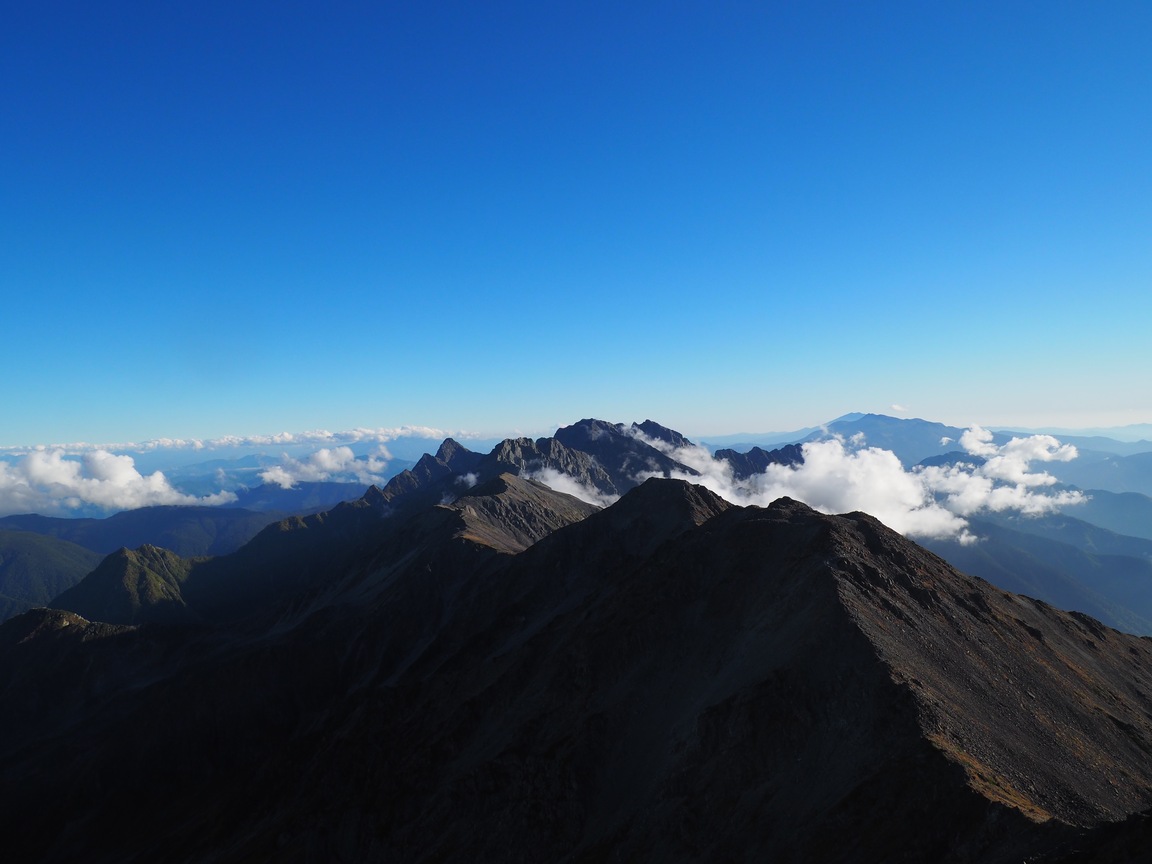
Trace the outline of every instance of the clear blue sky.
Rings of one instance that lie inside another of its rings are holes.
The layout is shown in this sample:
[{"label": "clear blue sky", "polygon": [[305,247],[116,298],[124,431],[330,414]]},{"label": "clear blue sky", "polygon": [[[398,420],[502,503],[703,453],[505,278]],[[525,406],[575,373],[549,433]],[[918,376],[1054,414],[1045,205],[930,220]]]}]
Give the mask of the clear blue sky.
[{"label": "clear blue sky", "polygon": [[544,3],[50,2],[8,4],[0,32],[1,444],[134,440],[411,424],[490,431],[543,430],[590,415],[624,421],[649,417],[694,434],[791,429],[853,411],[900,412],[951,423],[1101,425],[1152,420],[1152,5],[1145,2],[631,2]]}]

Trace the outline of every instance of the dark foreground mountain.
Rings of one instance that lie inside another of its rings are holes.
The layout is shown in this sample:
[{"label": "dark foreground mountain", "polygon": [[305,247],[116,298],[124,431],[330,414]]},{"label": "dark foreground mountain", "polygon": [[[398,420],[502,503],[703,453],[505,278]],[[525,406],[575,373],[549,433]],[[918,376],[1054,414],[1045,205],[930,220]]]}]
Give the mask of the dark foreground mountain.
[{"label": "dark foreground mountain", "polygon": [[768,508],[739,508],[681,480],[649,480],[603,511],[529,481],[505,474],[479,483],[451,502],[394,510],[379,490],[359,505],[259,535],[227,577],[169,574],[197,619],[174,624],[110,625],[58,610],[34,610],[0,625],[0,844],[9,861],[505,861],[1055,862],[1140,844],[1139,826],[1116,823],[1152,805],[1152,643],[969,578],[866,515],[824,516],[785,498]]}]

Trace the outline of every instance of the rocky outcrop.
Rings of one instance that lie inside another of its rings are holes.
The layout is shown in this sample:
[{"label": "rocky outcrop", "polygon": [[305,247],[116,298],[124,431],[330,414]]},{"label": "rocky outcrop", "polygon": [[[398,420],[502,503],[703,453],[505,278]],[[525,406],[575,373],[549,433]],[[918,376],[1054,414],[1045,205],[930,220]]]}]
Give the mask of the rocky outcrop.
[{"label": "rocky outcrop", "polygon": [[578,483],[602,494],[616,494],[619,490],[616,479],[591,454],[568,447],[555,438],[542,438],[534,441],[527,438],[505,439],[498,445],[480,463],[477,468],[478,475],[485,479],[504,473],[522,474],[528,476],[537,475],[550,470],[566,476]]}]

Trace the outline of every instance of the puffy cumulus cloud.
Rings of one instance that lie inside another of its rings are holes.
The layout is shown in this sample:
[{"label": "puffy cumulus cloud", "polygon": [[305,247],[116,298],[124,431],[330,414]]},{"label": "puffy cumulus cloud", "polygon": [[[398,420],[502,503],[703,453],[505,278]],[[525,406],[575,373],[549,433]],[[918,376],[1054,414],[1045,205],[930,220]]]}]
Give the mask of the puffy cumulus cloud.
[{"label": "puffy cumulus cloud", "polygon": [[795,466],[769,465],[764,474],[751,477],[749,485],[759,503],[764,504],[783,496],[793,497],[825,513],[863,511],[871,514],[898,532],[915,536],[968,538],[965,521],[935,501],[917,472],[907,472],[893,452],[879,448],[852,444],[834,438],[829,440],[805,444],[803,448],[805,462]]},{"label": "puffy cumulus cloud", "polygon": [[1051,435],[1034,435],[1023,438],[1013,437],[1008,443],[998,446],[993,443],[993,436],[990,431],[974,426],[963,433],[960,443],[969,454],[984,457],[986,461],[979,472],[984,476],[1023,486],[1046,486],[1055,484],[1056,479],[1045,472],[1034,473],[1030,469],[1031,462],[1071,461],[1077,457],[1079,451],[1072,445],[1062,444]]},{"label": "puffy cumulus cloud", "polygon": [[260,478],[266,483],[278,485],[289,489],[299,482],[314,482],[327,481],[358,482],[366,485],[383,482],[383,475],[390,457],[387,448],[381,445],[375,453],[364,458],[357,458],[350,447],[322,448],[302,459],[296,459],[284,454],[281,464],[260,472]]},{"label": "puffy cumulus cloud", "polygon": [[573,477],[552,468],[544,468],[538,471],[525,473],[524,477],[541,483],[556,491],[570,495],[590,504],[603,507],[608,506],[618,500],[619,496],[605,494],[593,487],[585,484]]},{"label": "puffy cumulus cloud", "polygon": [[982,510],[1000,511],[1017,510],[1026,514],[1038,515],[1084,501],[1083,493],[1064,490],[1043,494],[1038,489],[1056,484],[1056,478],[1045,472],[1032,470],[1032,462],[1070,461],[1079,455],[1074,445],[1062,444],[1051,435],[1016,436],[1003,445],[994,445],[992,433],[975,425],[964,432],[960,440],[961,446],[971,455],[983,458],[982,464],[925,467],[918,470],[927,487],[952,511],[964,515],[971,515]]},{"label": "puffy cumulus cloud", "polygon": [[825,513],[867,512],[902,534],[930,538],[951,538],[967,544],[976,541],[964,517],[983,511],[1016,510],[1033,515],[1048,512],[1084,500],[1080,492],[1041,493],[1037,489],[1056,482],[1050,475],[1030,471],[1030,462],[1075,459],[1076,450],[1047,436],[1034,436],[997,446],[986,431],[974,426],[962,436],[962,445],[971,455],[983,457],[983,463],[906,469],[892,451],[868,446],[859,434],[847,440],[837,436],[803,444],[804,463],[796,465],[769,465],[764,473],[737,481],[728,463],[716,459],[703,447],[676,448],[638,434],[643,440],[700,474],[696,477],[686,472],[674,476],[703,485],[732,503],[764,506],[786,495]]},{"label": "puffy cumulus cloud", "polygon": [[200,498],[181,493],[172,487],[162,471],[143,476],[137,469],[133,457],[97,450],[82,454],[79,458],[69,456],[64,450],[41,448],[11,462],[0,462],[0,515],[34,512],[49,515],[66,515],[71,511],[96,508],[108,511],[133,509],[145,506],[181,504],[217,505],[235,500],[235,495],[225,492]]}]

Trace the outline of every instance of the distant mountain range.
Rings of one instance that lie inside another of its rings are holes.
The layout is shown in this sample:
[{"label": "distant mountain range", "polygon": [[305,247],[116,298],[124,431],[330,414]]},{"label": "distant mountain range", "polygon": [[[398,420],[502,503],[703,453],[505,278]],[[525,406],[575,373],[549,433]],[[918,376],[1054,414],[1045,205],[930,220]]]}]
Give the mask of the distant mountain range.
[{"label": "distant mountain range", "polygon": [[1064,515],[1041,517],[994,517],[970,521],[980,541],[967,545],[953,541],[925,539],[922,543],[962,571],[980,577],[1004,589],[1045,600],[1058,607],[1088,613],[1100,621],[1132,633],[1152,634],[1152,541],[1115,534]]},{"label": "distant mountain range", "polygon": [[[478,454],[449,439],[434,455],[426,454],[394,477],[383,489],[385,501],[418,489],[423,504],[454,497],[469,484],[489,479],[503,472],[543,479],[601,505],[635,485],[640,475],[693,477],[696,470],[668,455],[691,443],[684,436],[650,421],[627,428],[590,419],[559,431],[554,438],[506,440],[486,454]],[[127,511],[105,519],[54,519],[37,515],[0,518],[0,528],[30,531],[70,541],[104,554],[147,545],[168,549],[183,557],[221,556],[239,548],[264,526],[288,513],[319,513],[362,494],[364,486],[339,482],[300,482],[288,489],[272,483],[241,490],[233,508],[169,507]],[[1143,600],[1143,590],[1124,587],[1140,570],[1141,555],[1099,556],[1088,548],[1060,563],[1059,538],[1048,534],[1047,555],[1021,554],[1020,546],[1033,521],[1025,520],[986,534],[981,550],[961,550],[955,544],[936,543],[933,548],[973,572],[1063,606],[1090,612],[1110,624],[1136,632],[1151,632],[1152,611]],[[1051,474],[1065,478],[1077,471],[1090,482],[1087,501],[1066,509],[1066,515],[1135,538],[1152,539],[1152,497],[1125,489],[1142,487],[1142,465],[1152,453],[1124,456],[1100,451],[1082,452],[1076,461],[1043,465]],[[811,442],[832,434],[890,450],[908,467],[979,458],[954,453],[963,430],[936,423],[867,414],[849,414],[806,436]],[[6,616],[50,600],[89,571],[61,566],[50,579],[29,576],[9,579],[3,592],[8,599],[0,609]],[[803,461],[802,442],[767,450],[720,448],[714,454],[729,464],[737,480],[756,476],[772,464],[797,465]],[[22,556],[41,561],[28,572],[50,572],[61,554],[42,542],[34,551],[25,544]],[[1011,436],[1002,432],[993,440],[1003,444]],[[1082,555],[1096,555],[1089,567]]]},{"label": "distant mountain range", "polygon": [[1021,428],[1002,427],[1004,431],[1013,431],[1013,434],[1050,434],[1075,442],[1075,438],[1105,439],[1111,441],[1128,442],[1140,445],[1146,449],[1152,446],[1152,423],[1140,423],[1120,426],[1104,427],[1063,427]]},{"label": "distant mountain range", "polygon": [[[682,436],[653,423],[622,426],[589,420],[558,431],[554,438],[509,440],[480,455],[451,440],[385,485],[328,511],[279,521],[229,555],[190,559],[151,545],[116,551],[48,609],[30,610],[0,625],[0,845],[7,859],[31,862],[330,860],[429,862],[629,861],[1020,862],[1122,861],[1123,849],[1148,849],[1145,815],[1152,802],[1152,643],[963,574],[865,514],[824,515],[786,497],[766,508],[735,506],[687,480],[660,477],[691,469],[673,457]],[[1088,527],[1051,521],[1029,537],[1056,531],[1069,549],[1139,559],[1147,546]],[[619,500],[601,507],[529,479],[551,471]]]},{"label": "distant mountain range", "polygon": [[[1082,428],[1019,428],[994,426],[988,428],[1007,437],[1023,437],[1038,434],[1055,435],[1062,441],[1085,449],[1124,455],[1152,451],[1152,424],[1132,424],[1127,426]],[[899,418],[883,415],[854,412],[843,415],[818,426],[811,426],[785,432],[745,433],[700,436],[701,443],[713,450],[725,447],[743,451],[755,446],[775,446],[808,440],[827,431],[843,430],[863,421],[865,425],[872,425],[877,421],[913,429],[921,425],[938,426],[944,425],[918,419]],[[947,427],[957,432],[964,431],[959,427]],[[852,431],[861,431],[858,426]]]}]

